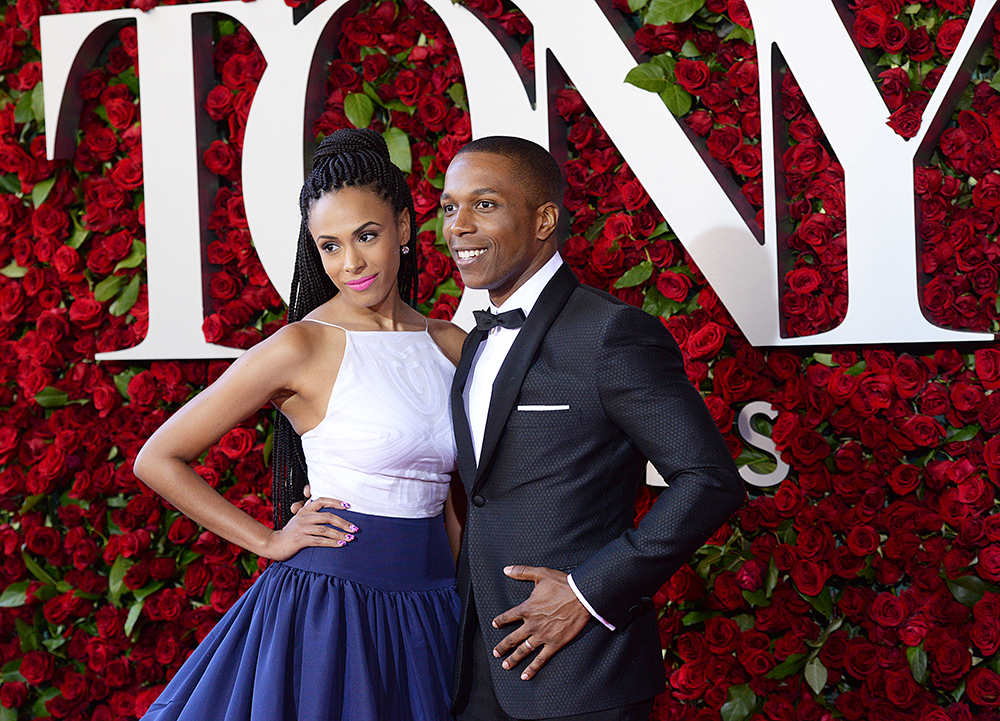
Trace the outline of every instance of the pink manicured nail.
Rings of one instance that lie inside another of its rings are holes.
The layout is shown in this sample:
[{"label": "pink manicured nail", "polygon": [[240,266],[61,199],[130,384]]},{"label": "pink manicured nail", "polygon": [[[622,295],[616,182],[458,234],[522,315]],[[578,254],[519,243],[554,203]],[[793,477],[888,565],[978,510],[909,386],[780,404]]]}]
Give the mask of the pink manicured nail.
[{"label": "pink manicured nail", "polygon": [[351,504],[347,502],[342,502],[342,507],[345,509],[349,509],[351,506]]},{"label": "pink manicured nail", "polygon": [[345,546],[346,544],[346,542],[342,540],[340,541],[338,541],[337,544],[339,546]]},{"label": "pink manicured nail", "polygon": [[352,532],[356,532],[360,529],[358,527],[352,524],[351,526],[350,524],[349,530]]},{"label": "pink manicured nail", "polygon": [[354,535],[348,534],[344,537],[347,541],[351,541],[355,539]]}]

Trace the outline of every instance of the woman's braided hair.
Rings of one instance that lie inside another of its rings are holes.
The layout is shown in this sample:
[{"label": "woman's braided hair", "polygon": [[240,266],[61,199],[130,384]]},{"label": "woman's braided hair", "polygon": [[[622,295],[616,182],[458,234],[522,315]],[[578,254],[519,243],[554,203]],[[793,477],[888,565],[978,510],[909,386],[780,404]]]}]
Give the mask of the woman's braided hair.
[{"label": "woman's braided hair", "polygon": [[[341,129],[324,138],[314,155],[312,169],[305,181],[300,196],[301,222],[287,317],[289,323],[298,321],[339,292],[323,269],[322,260],[308,227],[309,212],[316,200],[326,193],[353,186],[367,187],[390,202],[396,214],[408,211],[410,219],[409,253],[401,255],[398,283],[402,299],[415,308],[418,276],[415,214],[412,196],[402,172],[391,162],[386,142],[380,133],[367,129]],[[282,413],[276,410],[272,462],[272,492],[275,528],[282,528],[291,517],[290,505],[303,497],[303,487],[307,482],[305,461],[300,438]]]}]

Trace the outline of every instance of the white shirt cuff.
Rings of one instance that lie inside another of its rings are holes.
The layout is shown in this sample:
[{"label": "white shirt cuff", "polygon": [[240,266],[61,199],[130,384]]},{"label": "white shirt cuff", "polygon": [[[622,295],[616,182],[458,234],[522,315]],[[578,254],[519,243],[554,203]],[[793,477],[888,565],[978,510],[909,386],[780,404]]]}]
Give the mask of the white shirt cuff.
[{"label": "white shirt cuff", "polygon": [[571,574],[568,574],[567,580],[571,589],[590,614],[608,629],[612,631],[616,630],[615,626],[611,624],[597,613],[587,600],[584,597],[576,585]]}]

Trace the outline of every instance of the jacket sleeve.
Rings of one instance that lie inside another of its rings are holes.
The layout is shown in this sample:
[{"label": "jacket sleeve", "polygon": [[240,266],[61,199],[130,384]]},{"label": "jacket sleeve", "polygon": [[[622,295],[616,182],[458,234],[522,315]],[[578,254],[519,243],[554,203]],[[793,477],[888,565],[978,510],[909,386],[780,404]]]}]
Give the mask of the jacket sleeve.
[{"label": "jacket sleeve", "polygon": [[605,323],[598,352],[597,379],[602,404],[610,419],[657,469],[668,485],[636,529],[628,529],[577,567],[571,575],[579,590],[600,616],[620,630],[648,607],[649,598],[723,524],[745,499],[745,487],[728,449],[700,395],[687,378],[680,349],[659,320],[631,307],[619,307]]}]

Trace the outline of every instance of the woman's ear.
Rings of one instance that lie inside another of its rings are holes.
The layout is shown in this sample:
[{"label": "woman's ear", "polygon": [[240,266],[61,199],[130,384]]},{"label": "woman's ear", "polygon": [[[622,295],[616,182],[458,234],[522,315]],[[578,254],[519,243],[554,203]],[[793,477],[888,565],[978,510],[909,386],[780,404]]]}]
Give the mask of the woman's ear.
[{"label": "woman's ear", "polygon": [[409,243],[411,232],[411,225],[412,221],[410,211],[408,208],[404,208],[400,213],[398,219],[398,230],[400,237],[400,243],[401,247],[405,246]]}]

